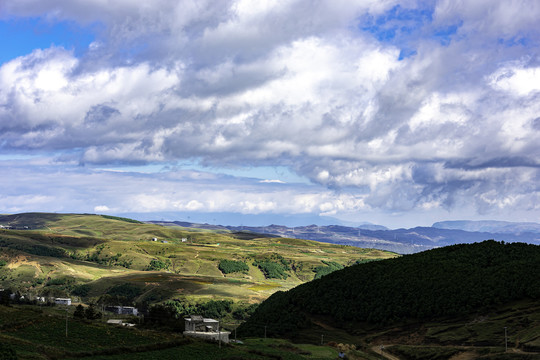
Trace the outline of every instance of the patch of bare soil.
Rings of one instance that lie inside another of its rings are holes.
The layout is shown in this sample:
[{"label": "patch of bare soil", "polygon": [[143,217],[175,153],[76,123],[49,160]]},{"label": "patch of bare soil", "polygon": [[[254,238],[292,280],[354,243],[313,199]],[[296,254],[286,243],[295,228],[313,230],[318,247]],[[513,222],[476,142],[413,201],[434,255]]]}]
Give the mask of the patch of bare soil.
[{"label": "patch of bare soil", "polygon": [[15,269],[23,265],[27,265],[32,266],[36,268],[37,273],[43,273],[43,271],[39,263],[35,261],[29,260],[27,256],[23,255],[19,255],[13,259],[12,260],[7,266],[10,269]]}]

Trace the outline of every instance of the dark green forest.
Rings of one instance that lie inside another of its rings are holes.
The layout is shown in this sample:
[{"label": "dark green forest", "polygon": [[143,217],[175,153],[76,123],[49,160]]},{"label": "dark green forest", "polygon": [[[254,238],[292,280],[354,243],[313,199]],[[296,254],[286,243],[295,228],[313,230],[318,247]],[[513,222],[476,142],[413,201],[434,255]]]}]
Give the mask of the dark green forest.
[{"label": "dark green forest", "polygon": [[463,315],[487,310],[510,301],[527,298],[540,300],[540,246],[521,243],[506,243],[490,240],[479,243],[454,245],[392,259],[355,265],[332,273],[311,282],[301,285],[286,292],[277,292],[261,304],[250,319],[238,329],[239,333],[261,335],[265,325],[269,336],[293,332],[311,326],[310,317],[323,316],[332,320],[334,326],[343,328],[354,322],[362,322],[374,325],[386,325],[413,320],[422,320]]}]

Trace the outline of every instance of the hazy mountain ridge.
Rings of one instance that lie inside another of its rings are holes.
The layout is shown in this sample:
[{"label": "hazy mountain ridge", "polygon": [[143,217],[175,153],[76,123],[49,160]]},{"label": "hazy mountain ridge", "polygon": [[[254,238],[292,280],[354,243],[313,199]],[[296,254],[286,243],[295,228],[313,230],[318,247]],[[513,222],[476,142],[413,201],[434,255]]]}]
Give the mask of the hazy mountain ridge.
[{"label": "hazy mountain ridge", "polygon": [[442,229],[458,229],[468,231],[470,231],[504,233],[512,233],[517,234],[526,232],[535,233],[540,233],[540,224],[532,222],[513,222],[489,220],[479,221],[458,220],[456,221],[443,221],[434,223],[431,227]]},{"label": "hazy mountain ridge", "polygon": [[[540,224],[530,223],[518,223],[491,221],[476,222],[472,221],[452,221],[435,223],[432,227],[418,227],[407,229],[387,229],[381,226],[379,230],[376,225],[353,227],[338,225],[321,226],[315,225],[292,227],[274,224],[267,226],[228,226],[190,223],[186,222],[163,222],[153,221],[152,223],[176,225],[186,227],[209,229],[215,230],[246,231],[262,234],[311,240],[322,242],[368,248],[373,248],[407,254],[459,243],[471,243],[491,239],[509,242],[522,242],[536,244],[540,244]],[[471,229],[499,229],[499,231],[473,231],[458,228],[462,226]],[[537,225],[539,231],[534,231]]]}]

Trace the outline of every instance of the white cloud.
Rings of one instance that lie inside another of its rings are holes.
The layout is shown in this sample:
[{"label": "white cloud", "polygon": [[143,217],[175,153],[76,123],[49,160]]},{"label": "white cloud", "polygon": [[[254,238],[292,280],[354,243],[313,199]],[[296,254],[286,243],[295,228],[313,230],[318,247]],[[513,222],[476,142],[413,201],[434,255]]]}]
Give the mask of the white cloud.
[{"label": "white cloud", "polygon": [[94,206],[94,211],[98,213],[106,213],[111,211],[111,210],[108,206],[104,205]]},{"label": "white cloud", "polygon": [[513,95],[522,96],[526,96],[534,92],[540,91],[540,67],[524,68],[522,64],[513,66],[505,66],[500,68],[495,72],[489,76],[489,82],[492,87],[496,89],[505,91]]},{"label": "white cloud", "polygon": [[[249,183],[248,189],[229,183],[223,188],[224,177],[202,172],[168,172],[146,178],[124,175],[130,184],[116,198],[114,209],[150,211],[162,210],[319,213],[339,215],[368,209],[386,211],[423,211],[475,204],[478,210],[532,208],[538,193],[538,114],[540,110],[540,72],[537,41],[540,6],[536,1],[435,1],[432,19],[424,14],[432,9],[421,1],[337,1],[333,2],[287,1],[176,1],[132,2],[7,0],[0,5],[0,11],[8,16],[40,16],[50,21],[76,21],[85,26],[97,22],[96,39],[83,56],[59,47],[38,50],[3,64],[0,70],[0,147],[3,152],[26,152],[55,158],[73,185],[65,195],[53,194],[84,210],[88,204],[113,204],[103,196],[89,202],[82,185],[89,185],[73,165],[85,165],[107,195],[120,190],[102,179],[120,179],[119,174],[92,172],[94,163],[105,167],[150,163],[173,167],[179,162],[187,161],[216,168],[286,167],[318,184],[306,189],[265,176]],[[361,23],[370,17],[388,22],[389,32],[381,34]],[[411,47],[417,53],[400,60],[400,51]],[[29,186],[29,193],[42,191],[39,186]],[[39,201],[56,209],[45,197]]]}]

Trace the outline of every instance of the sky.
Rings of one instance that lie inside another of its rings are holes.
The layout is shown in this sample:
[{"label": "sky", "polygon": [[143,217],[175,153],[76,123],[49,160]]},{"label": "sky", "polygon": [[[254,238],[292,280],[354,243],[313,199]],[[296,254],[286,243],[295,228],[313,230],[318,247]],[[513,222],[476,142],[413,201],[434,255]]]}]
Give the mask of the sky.
[{"label": "sky", "polygon": [[166,216],[168,220],[186,220],[188,214],[211,223],[219,213],[258,223],[279,219],[286,224],[307,225],[330,218],[343,224],[376,223],[392,228],[431,225],[434,221],[485,219],[540,222],[540,2],[533,0],[275,0],[240,1],[180,0],[133,1],[129,0],[1,0],[0,11],[0,213],[41,212],[120,214],[138,214],[139,218]]}]

